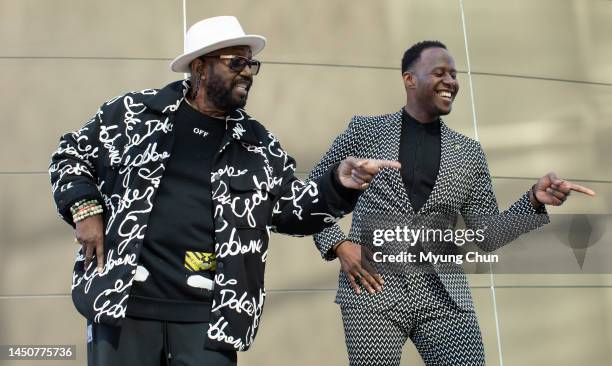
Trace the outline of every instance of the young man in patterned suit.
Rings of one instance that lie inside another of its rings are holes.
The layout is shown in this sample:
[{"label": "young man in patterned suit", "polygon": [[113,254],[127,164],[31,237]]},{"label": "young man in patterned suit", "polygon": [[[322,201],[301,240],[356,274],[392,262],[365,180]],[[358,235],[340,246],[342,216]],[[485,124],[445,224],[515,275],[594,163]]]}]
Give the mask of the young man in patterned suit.
[{"label": "young man in patterned suit", "polygon": [[306,184],[295,177],[295,162],[281,147],[276,137],[243,110],[255,75],[261,64],[251,57],[264,48],[265,37],[245,34],[235,17],[224,16],[199,21],[187,32],[184,52],[171,63],[172,71],[191,74],[190,80],[179,80],[159,90],[151,89],[128,93],[105,102],[96,115],[78,131],[64,135],[52,159],[50,170],[54,196],[62,218],[75,228],[76,240],[82,247],[77,255],[73,276],[72,295],[75,306],[88,320],[88,365],[236,365],[236,351],[247,351],[256,336],[265,299],[264,272],[270,231],[299,235],[308,235],[319,231],[352,209],[360,190],[366,187],[371,179],[357,179],[353,176],[375,176],[382,168],[400,168],[397,162],[345,159],[329,168],[321,178]]},{"label": "young man in patterned suit", "polygon": [[[484,349],[466,278],[460,266],[455,263],[382,264],[362,259],[362,255],[376,251],[393,255],[406,249],[406,243],[387,243],[382,247],[372,246],[373,231],[397,224],[415,227],[454,229],[458,213],[462,215],[467,227],[482,231],[484,240],[477,244],[485,251],[495,250],[524,233],[548,222],[545,205],[562,205],[572,190],[593,195],[591,190],[560,179],[552,172],[541,178],[507,210],[499,213],[484,153],[479,143],[452,130],[439,117],[449,113],[459,89],[454,60],[443,44],[436,41],[424,41],[414,45],[405,52],[402,61],[402,75],[407,96],[406,105],[398,112],[376,117],[353,117],[347,129],[337,137],[332,146],[310,175],[310,180],[319,177],[331,166],[347,156],[397,160],[403,165],[401,171],[384,171],[373,180],[370,186],[360,197],[354,210],[351,230],[347,237],[336,225],[314,236],[316,244],[326,261],[339,257],[341,265],[336,301],[341,308],[350,365],[399,365],[403,346],[409,337],[428,366],[484,365]],[[434,243],[426,240],[411,248],[415,255],[425,252],[438,253],[453,252],[453,243]],[[357,176],[365,180],[370,176]]]}]

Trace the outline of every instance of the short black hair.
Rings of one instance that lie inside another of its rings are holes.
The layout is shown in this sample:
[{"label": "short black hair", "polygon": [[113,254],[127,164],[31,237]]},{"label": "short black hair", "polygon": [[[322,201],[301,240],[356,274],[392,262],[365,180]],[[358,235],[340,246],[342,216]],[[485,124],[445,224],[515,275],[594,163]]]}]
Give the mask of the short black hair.
[{"label": "short black hair", "polygon": [[448,49],[442,42],[435,40],[426,40],[417,43],[413,45],[405,51],[402,59],[401,68],[402,74],[412,67],[419,58],[423,50],[430,48],[439,48]]}]

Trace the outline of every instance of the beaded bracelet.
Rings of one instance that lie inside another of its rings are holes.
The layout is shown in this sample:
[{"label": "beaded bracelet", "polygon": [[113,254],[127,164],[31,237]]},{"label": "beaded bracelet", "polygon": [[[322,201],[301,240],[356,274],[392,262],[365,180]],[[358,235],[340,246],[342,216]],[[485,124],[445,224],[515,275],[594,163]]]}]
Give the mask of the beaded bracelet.
[{"label": "beaded bracelet", "polygon": [[96,206],[91,206],[88,208],[87,209],[79,210],[73,217],[81,216],[92,212],[96,212],[103,209],[101,205],[94,205]]},{"label": "beaded bracelet", "polygon": [[78,216],[89,213],[93,211],[97,211],[100,209],[102,209],[102,206],[98,204],[90,206],[89,206],[86,208],[84,208],[76,212],[73,216]]},{"label": "beaded bracelet", "polygon": [[73,218],[73,222],[76,223],[86,218],[103,213],[103,208],[96,199],[84,199],[77,202],[71,206],[70,210]]},{"label": "beaded bracelet", "polygon": [[79,215],[73,216],[73,222],[77,223],[78,222],[83,220],[86,218],[100,214],[104,213],[103,212],[102,206],[97,207],[93,210],[78,214]]},{"label": "beaded bracelet", "polygon": [[90,209],[78,212],[77,214],[73,215],[73,221],[80,218],[90,214],[93,212],[97,213],[101,213],[99,212],[102,211],[102,207],[100,206],[96,207],[93,207]]},{"label": "beaded bracelet", "polygon": [[98,205],[99,204],[97,200],[93,199],[85,199],[83,200],[77,201],[76,203],[71,206],[70,210],[73,216],[80,210],[88,206],[94,205]]},{"label": "beaded bracelet", "polygon": [[99,206],[100,205],[96,202],[97,203],[93,203],[85,205],[84,205],[80,208],[76,210],[77,211],[73,213],[73,215],[77,215],[80,213],[86,212],[91,210]]},{"label": "beaded bracelet", "polygon": [[92,211],[96,211],[102,208],[103,207],[99,204],[95,204],[97,205],[93,205],[89,206],[77,211],[73,216],[79,216],[88,213]]}]

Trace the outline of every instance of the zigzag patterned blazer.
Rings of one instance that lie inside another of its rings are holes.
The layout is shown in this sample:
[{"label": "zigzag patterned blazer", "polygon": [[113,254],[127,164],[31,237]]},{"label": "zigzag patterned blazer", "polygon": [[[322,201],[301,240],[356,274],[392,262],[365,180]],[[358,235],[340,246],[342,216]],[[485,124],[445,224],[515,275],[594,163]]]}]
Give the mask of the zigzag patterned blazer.
[{"label": "zigzag patterned blazer", "polygon": [[[392,224],[406,224],[416,218],[428,220],[428,228],[454,229],[460,213],[468,228],[483,230],[485,241],[476,244],[483,250],[492,251],[510,242],[520,235],[548,223],[548,216],[543,206],[537,210],[531,205],[527,192],[507,210],[500,214],[494,193],[486,159],[480,143],[451,129],[441,122],[441,151],[440,166],[436,182],[428,199],[418,212],[414,212],[399,170],[385,169],[375,177],[367,190],[361,194],[353,213],[351,229],[347,237],[336,224],[313,237],[324,259],[332,260],[336,257],[331,249],[336,242],[348,239],[373,251],[378,250],[372,243],[372,230],[379,228],[387,228]],[[398,160],[402,121],[401,110],[394,113],[372,117],[354,116],[345,131],[337,137],[329,150],[309,175],[309,179],[320,177],[334,164],[348,156],[363,158]],[[364,291],[359,295],[354,292],[345,273],[340,271],[336,302],[344,306],[361,306],[376,310],[389,308],[403,297],[403,292],[408,290],[411,277],[402,271],[390,270],[388,266],[375,266],[385,279],[382,293],[371,295]],[[460,266],[454,263],[439,263],[433,265],[433,269],[456,304],[464,310],[473,310],[472,299],[464,272]],[[433,252],[437,250],[432,244],[423,241],[421,249]]]}]

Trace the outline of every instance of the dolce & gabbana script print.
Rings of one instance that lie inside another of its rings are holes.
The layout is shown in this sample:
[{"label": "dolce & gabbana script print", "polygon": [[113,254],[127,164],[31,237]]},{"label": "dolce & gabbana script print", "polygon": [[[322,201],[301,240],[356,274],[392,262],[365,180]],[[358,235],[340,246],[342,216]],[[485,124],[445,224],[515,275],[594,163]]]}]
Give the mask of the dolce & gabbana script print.
[{"label": "dolce & gabbana script print", "polygon": [[[95,115],[80,130],[63,135],[49,167],[54,197],[60,214],[65,221],[74,226],[69,209],[74,202],[84,198],[98,199],[104,206],[104,234],[105,265],[101,274],[96,271],[95,258],[89,268],[84,268],[84,253],[79,250],[75,261],[72,283],[72,297],[77,310],[91,321],[119,326],[126,313],[127,300],[137,270],[139,257],[156,191],[160,184],[174,141],[174,115],[190,86],[188,80],[173,82],[161,90],[150,89],[129,93],[112,99],[103,104]],[[333,187],[331,171],[320,179],[304,183],[295,177],[295,161],[283,150],[275,136],[243,110],[238,108],[226,117],[226,131],[218,152],[212,157],[211,174],[216,265],[212,307],[208,329],[203,329],[203,334],[208,337],[206,348],[245,351],[252,344],[259,326],[265,298],[264,274],[269,238],[272,231],[294,235],[309,235],[331,225],[354,207],[354,202],[346,202]]]}]

